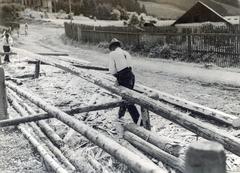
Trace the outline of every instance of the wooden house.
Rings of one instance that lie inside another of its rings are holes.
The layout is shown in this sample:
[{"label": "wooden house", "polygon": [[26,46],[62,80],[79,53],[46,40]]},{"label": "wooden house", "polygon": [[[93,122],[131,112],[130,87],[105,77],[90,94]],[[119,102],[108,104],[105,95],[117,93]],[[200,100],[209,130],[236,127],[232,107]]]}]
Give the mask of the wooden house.
[{"label": "wooden house", "polygon": [[223,23],[227,25],[231,25],[231,23],[227,20],[220,14],[205,4],[203,2],[199,1],[191,8],[174,22],[173,25],[173,26],[180,25],[187,25],[192,24],[209,22],[212,23]]}]

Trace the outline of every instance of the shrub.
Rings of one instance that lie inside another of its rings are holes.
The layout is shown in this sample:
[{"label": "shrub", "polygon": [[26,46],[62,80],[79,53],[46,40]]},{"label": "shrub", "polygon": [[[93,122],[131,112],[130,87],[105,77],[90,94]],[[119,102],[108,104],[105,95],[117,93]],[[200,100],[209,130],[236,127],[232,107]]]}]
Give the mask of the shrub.
[{"label": "shrub", "polygon": [[16,20],[19,16],[19,12],[23,10],[23,6],[22,6],[18,4],[13,3],[11,4],[2,4],[0,7],[1,14],[0,14],[1,19],[4,19],[4,21],[11,21]]}]

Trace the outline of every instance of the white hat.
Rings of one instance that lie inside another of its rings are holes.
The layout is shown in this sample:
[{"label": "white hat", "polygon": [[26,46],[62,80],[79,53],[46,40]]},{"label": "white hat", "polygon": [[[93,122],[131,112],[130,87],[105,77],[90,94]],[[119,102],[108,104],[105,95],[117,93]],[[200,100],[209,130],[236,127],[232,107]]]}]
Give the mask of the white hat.
[{"label": "white hat", "polygon": [[122,44],[118,39],[114,38],[113,38],[109,44],[109,49],[110,49],[112,45],[118,43],[120,46],[121,48]]}]

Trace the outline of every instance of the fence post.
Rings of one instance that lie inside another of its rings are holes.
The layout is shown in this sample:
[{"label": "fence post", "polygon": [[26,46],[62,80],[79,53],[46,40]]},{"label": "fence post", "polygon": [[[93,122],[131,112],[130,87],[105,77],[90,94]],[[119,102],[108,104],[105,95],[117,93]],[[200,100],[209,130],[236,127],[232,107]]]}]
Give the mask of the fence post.
[{"label": "fence post", "polygon": [[204,141],[206,142],[196,142],[191,144],[187,150],[186,154],[185,165],[185,173],[226,173],[226,156],[224,152],[224,147],[220,144],[216,142],[208,141]]},{"label": "fence post", "polygon": [[7,102],[6,93],[5,78],[4,69],[0,67],[0,120],[8,119],[9,117],[8,118],[7,107]]},{"label": "fence post", "polygon": [[34,79],[39,78],[40,72],[40,66],[41,62],[39,61],[37,61],[35,66],[35,70]]},{"label": "fence post", "polygon": [[191,39],[191,35],[189,34],[187,35],[188,49],[188,57],[190,58],[192,54],[192,44],[191,41],[192,43]]}]

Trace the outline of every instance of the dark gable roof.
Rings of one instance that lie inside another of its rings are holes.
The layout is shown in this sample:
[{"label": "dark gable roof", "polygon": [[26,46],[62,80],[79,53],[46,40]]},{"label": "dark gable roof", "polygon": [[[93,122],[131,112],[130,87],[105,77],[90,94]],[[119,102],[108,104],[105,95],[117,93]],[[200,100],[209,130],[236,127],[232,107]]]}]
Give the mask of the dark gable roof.
[{"label": "dark gable roof", "polygon": [[200,1],[198,2],[184,14],[173,23],[173,25],[179,24],[192,23],[212,22],[223,22],[229,24],[231,24],[226,20],[224,19],[222,15],[221,15],[217,12],[202,2]]}]

